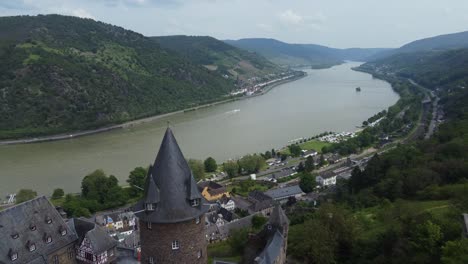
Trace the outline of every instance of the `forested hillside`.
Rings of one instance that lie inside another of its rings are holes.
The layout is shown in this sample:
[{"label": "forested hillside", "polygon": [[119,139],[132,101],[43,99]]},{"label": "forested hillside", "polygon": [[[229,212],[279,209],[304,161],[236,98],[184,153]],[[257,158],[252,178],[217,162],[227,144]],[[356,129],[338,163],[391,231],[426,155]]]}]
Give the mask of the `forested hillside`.
[{"label": "forested hillside", "polygon": [[272,73],[277,73],[281,71],[281,68],[256,53],[243,50],[230,45],[211,37],[205,36],[166,36],[162,37],[152,37],[161,47],[172,50],[176,52],[196,64],[202,65],[215,72],[233,79],[239,78],[244,80],[256,76],[263,76]]},{"label": "forested hillside", "polygon": [[[468,240],[461,237],[464,224],[460,214],[468,212],[468,95],[466,87],[466,65],[468,53],[464,50],[439,53],[423,53],[392,57],[380,62],[364,65],[369,72],[404,79],[410,77],[422,83],[439,97],[441,106],[445,113],[445,120],[433,137],[427,140],[419,140],[410,144],[397,146],[380,155],[374,156],[363,171],[356,167],[349,180],[339,179],[335,190],[326,198],[335,202],[325,202],[319,209],[309,213],[295,214],[291,220],[288,254],[305,263],[370,263],[374,264],[409,263],[438,263],[449,264],[468,263]],[[301,212],[307,212],[302,204]],[[308,234],[314,229],[314,237]]]},{"label": "forested hillside", "polygon": [[231,45],[244,49],[259,53],[274,62],[280,65],[297,66],[311,66],[314,68],[324,68],[339,64],[341,64],[344,60],[365,61],[370,57],[382,52],[386,51],[389,49],[375,48],[359,48],[337,49],[315,44],[290,44],[273,39],[251,38],[253,39],[226,40],[225,42]]},{"label": "forested hillside", "polygon": [[468,82],[468,49],[457,49],[445,51],[431,51],[410,53],[398,54],[362,65],[361,68],[379,72],[391,73],[402,77],[414,79],[422,85],[435,88],[441,86],[465,86]]},{"label": "forested hillside", "polygon": [[173,53],[167,52],[152,40],[140,34],[118,27],[88,19],[55,15],[37,16],[0,17],[0,100],[0,138],[10,138],[39,135],[92,128],[113,123],[118,123],[137,118],[173,111],[222,98],[234,88],[233,84],[220,76]]},{"label": "forested hillside", "polygon": [[461,49],[468,48],[468,31],[442,35],[426,38],[414,41],[404,45],[399,48],[375,54],[371,56],[369,60],[377,60],[382,58],[386,58],[396,54],[408,54],[411,56],[415,55],[410,53],[434,51],[445,51],[457,49]]}]

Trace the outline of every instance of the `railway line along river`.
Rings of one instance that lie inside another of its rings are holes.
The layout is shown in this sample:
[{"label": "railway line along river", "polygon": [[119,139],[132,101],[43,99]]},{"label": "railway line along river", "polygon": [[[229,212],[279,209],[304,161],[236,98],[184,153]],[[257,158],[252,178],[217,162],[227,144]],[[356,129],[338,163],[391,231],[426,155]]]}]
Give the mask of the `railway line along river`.
[{"label": "railway line along river", "polygon": [[[79,192],[82,178],[96,169],[103,169],[106,173],[115,175],[123,185],[130,171],[137,166],[146,166],[153,162],[169,120],[186,158],[204,159],[209,156],[214,157],[219,163],[230,158],[236,158],[248,153],[261,152],[286,145],[292,139],[311,136],[326,131],[353,131],[365,120],[376,113],[394,104],[399,98],[388,83],[374,78],[368,74],[354,71],[350,68],[360,65],[354,61],[327,69],[315,70],[306,70],[309,75],[304,78],[278,86],[264,95],[164,117],[144,124],[93,135],[65,140],[38,143],[0,146],[0,194],[2,199],[9,193],[13,193],[22,188],[35,189],[38,193],[49,195],[54,188],[62,188],[67,192]],[[360,87],[362,92],[356,92],[356,87]]]}]

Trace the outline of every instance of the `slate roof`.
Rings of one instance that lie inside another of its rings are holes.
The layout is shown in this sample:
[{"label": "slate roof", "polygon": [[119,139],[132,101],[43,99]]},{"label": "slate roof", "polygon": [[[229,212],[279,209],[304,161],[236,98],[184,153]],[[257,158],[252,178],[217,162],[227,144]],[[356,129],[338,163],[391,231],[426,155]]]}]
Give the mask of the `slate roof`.
[{"label": "slate roof", "polygon": [[218,214],[221,214],[223,217],[223,219],[229,222],[231,222],[233,219],[233,213],[224,208],[221,207],[220,209],[219,207]]},{"label": "slate roof", "polygon": [[[18,254],[18,258],[14,263],[46,263],[45,258],[51,253],[72,243],[77,240],[77,236],[67,225],[58,212],[45,196],[31,200],[4,210],[0,212],[0,232],[1,236],[0,243],[0,263],[11,263],[9,256],[10,250]],[[27,247],[28,241],[35,244],[36,250],[30,252]],[[49,244],[45,243],[48,235],[52,240]],[[66,230],[66,234],[62,236],[60,230]],[[18,235],[16,239],[13,236]]]},{"label": "slate roof", "polygon": [[224,225],[217,227],[220,239],[224,239],[228,237],[229,236],[231,231],[245,228],[249,228],[252,224],[252,217],[256,214],[253,214],[228,223]]},{"label": "slate roof", "polygon": [[285,225],[289,225],[289,221],[287,217],[279,204],[276,204],[269,218],[269,219],[268,223],[275,227],[281,227],[281,228]]},{"label": "slate roof", "polygon": [[284,228],[285,226],[289,225],[289,221],[287,217],[279,204],[276,204],[270,216],[268,221],[268,225],[271,225],[273,233],[268,230],[267,237],[267,241],[266,245],[263,250],[257,258],[255,258],[255,263],[261,264],[265,264],[274,263],[277,258],[282,252],[284,243],[287,238],[283,235],[285,231]]},{"label": "slate roof", "polygon": [[285,169],[278,172],[276,172],[272,174],[272,178],[277,179],[289,176],[298,172],[294,171],[296,170],[291,169],[287,168],[289,169]]},{"label": "slate roof", "polygon": [[255,190],[249,193],[249,199],[256,201],[260,201],[259,202],[263,201],[267,201],[272,199],[272,198],[260,191],[256,190]]},{"label": "slate roof", "polygon": [[249,199],[252,203],[252,205],[248,207],[249,212],[257,212],[265,209],[270,208],[273,206],[273,202],[274,200],[269,196],[257,190],[256,190],[249,193]]},{"label": "slate roof", "polygon": [[85,238],[91,243],[91,247],[93,254],[97,255],[114,247],[117,246],[117,241],[109,236],[109,234],[101,227],[96,224],[83,219],[75,218],[69,220],[69,227],[77,234],[78,238],[78,245],[80,245]]},{"label": "slate roof", "polygon": [[270,239],[261,254],[255,259],[255,263],[262,264],[269,264],[273,263],[280,254],[283,246],[284,240],[283,236],[281,234],[277,229],[276,231]]},{"label": "slate roof", "polygon": [[293,185],[295,186],[290,186],[276,189],[272,189],[265,192],[265,194],[276,200],[283,199],[287,198],[291,196],[295,196],[300,194],[304,194],[304,193],[299,186],[300,185]]},{"label": "slate roof", "polygon": [[[209,208],[206,201],[200,193],[188,164],[181,151],[173,134],[171,129],[167,128],[154,164],[150,168],[148,175],[148,179],[145,189],[145,197],[134,207],[134,211],[137,211],[136,216],[145,222],[160,223],[174,223],[186,221],[200,216],[206,212]],[[157,201],[155,211],[144,211],[144,205],[145,201]],[[199,199],[199,205],[194,207],[189,202],[193,199]]]}]

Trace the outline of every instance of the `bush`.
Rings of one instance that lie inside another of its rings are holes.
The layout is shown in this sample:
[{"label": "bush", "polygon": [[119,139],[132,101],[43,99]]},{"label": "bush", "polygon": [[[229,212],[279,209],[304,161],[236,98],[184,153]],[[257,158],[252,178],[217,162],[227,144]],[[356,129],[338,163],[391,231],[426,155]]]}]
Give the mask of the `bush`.
[{"label": "bush", "polygon": [[60,188],[56,188],[53,192],[52,197],[52,199],[59,199],[63,197],[64,195],[64,190]]}]

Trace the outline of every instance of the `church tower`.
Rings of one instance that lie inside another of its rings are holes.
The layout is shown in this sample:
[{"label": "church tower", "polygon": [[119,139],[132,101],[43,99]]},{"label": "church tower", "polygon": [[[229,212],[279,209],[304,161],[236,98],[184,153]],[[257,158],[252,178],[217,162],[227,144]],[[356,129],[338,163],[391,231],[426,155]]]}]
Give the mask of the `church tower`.
[{"label": "church tower", "polygon": [[135,207],[136,214],[139,219],[141,247],[141,263],[207,263],[207,244],[205,236],[205,220],[204,216],[208,209],[206,201],[198,190],[195,180],[170,128],[168,128],[165,134],[155,161],[150,167],[148,172],[144,196]]}]

